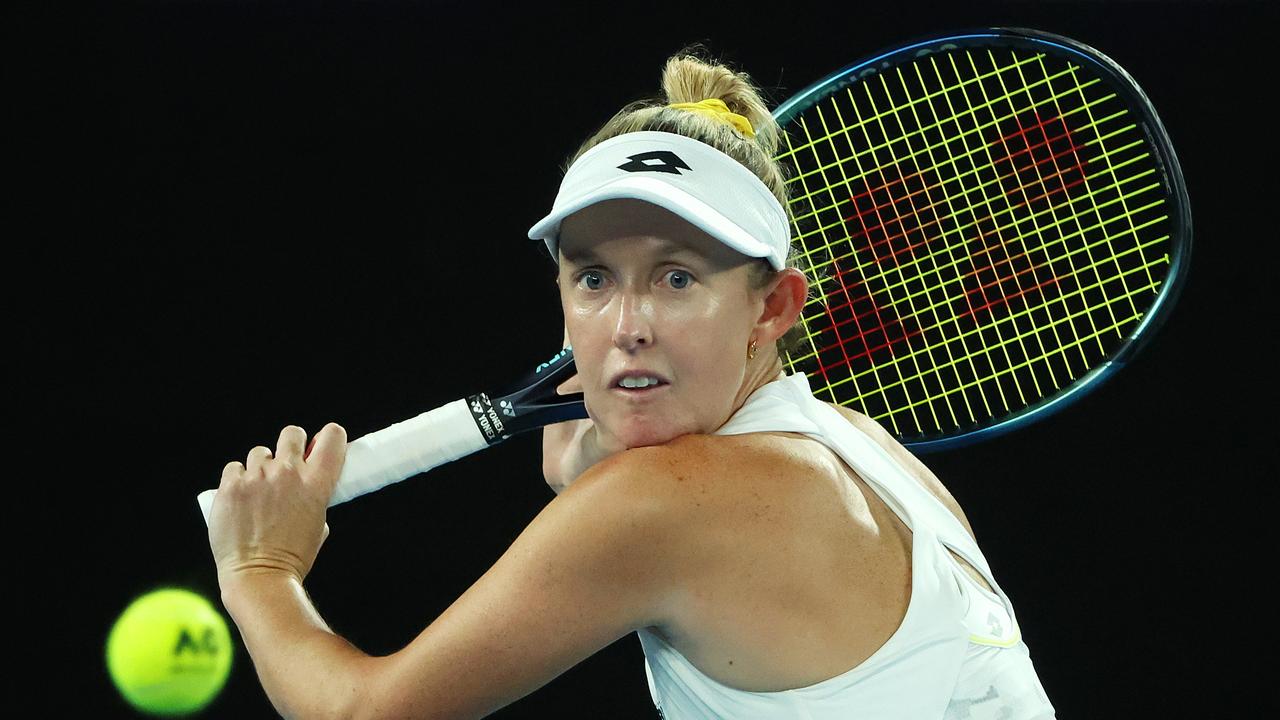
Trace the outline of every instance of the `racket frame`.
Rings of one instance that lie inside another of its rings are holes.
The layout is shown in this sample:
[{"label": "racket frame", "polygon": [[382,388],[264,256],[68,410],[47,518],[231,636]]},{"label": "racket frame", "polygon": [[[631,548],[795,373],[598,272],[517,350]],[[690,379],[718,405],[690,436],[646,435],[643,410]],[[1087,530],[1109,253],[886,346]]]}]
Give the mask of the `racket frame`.
[{"label": "racket frame", "polygon": [[1172,199],[1170,258],[1170,268],[1149,310],[1121,343],[1113,356],[1054,394],[1013,413],[998,422],[940,438],[902,441],[912,452],[927,453],[958,448],[997,437],[1043,419],[1072,405],[1124,367],[1145,347],[1168,318],[1184,286],[1191,256],[1192,220],[1185,180],[1171,141],[1149,98],[1129,73],[1108,56],[1082,42],[1043,31],[1024,28],[995,27],[921,39],[883,51],[834,72],[802,89],[776,108],[773,114],[784,133],[795,118],[842,90],[922,56],[970,47],[1052,48],[1094,70],[1125,100],[1128,109],[1135,112],[1145,139],[1156,151],[1154,157],[1166,195]]}]

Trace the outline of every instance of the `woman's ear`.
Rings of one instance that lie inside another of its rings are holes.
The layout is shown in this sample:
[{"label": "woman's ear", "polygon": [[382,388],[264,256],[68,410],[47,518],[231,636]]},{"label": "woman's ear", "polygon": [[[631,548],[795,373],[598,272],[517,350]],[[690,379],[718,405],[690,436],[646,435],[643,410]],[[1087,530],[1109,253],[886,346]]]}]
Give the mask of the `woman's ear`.
[{"label": "woman's ear", "polygon": [[806,276],[796,268],[784,268],[775,275],[765,289],[764,309],[756,324],[755,338],[762,345],[772,343],[782,337],[797,321],[803,310],[808,294],[808,285]]}]

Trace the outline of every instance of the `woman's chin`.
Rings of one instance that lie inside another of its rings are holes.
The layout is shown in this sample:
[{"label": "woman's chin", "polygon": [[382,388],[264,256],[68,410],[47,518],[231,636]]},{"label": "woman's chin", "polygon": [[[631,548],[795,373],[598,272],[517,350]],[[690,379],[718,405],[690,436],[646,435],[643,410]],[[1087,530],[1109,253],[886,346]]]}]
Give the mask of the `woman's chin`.
[{"label": "woman's chin", "polygon": [[692,431],[679,428],[670,424],[654,425],[638,423],[633,425],[626,425],[618,429],[615,436],[619,445],[627,449],[665,444]]},{"label": "woman's chin", "polygon": [[682,408],[664,407],[636,407],[605,401],[598,404],[592,402],[593,398],[587,397],[587,409],[601,436],[601,441],[616,450],[636,448],[664,444],[681,436],[697,432],[698,423],[695,416]]}]

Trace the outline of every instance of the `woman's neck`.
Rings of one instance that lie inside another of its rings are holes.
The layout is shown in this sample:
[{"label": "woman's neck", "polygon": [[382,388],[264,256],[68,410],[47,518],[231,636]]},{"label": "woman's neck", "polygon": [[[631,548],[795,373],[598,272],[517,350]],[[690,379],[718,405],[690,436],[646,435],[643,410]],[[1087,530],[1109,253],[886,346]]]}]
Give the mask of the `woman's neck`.
[{"label": "woman's neck", "polygon": [[743,383],[734,400],[730,417],[740,409],[754,392],[765,385],[785,377],[785,372],[780,357],[775,353],[770,353],[768,357],[760,357],[748,362]]}]

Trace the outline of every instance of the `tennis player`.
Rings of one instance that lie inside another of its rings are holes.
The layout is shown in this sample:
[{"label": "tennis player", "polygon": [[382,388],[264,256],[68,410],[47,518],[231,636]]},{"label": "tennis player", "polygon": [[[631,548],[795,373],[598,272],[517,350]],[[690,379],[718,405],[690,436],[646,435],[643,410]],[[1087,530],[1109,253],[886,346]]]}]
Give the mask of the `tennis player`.
[{"label": "tennis player", "polygon": [[370,657],[331,631],[312,606],[302,585],[327,532],[325,508],[344,460],[346,432],[334,423],[318,432],[309,451],[302,428],[285,427],[274,451],[262,445],[226,466],[210,519],[210,537],[225,606],[237,624],[270,701],[285,717],[478,718],[517,700],[627,633],[639,633],[653,703],[668,718],[1001,718],[1026,720],[1054,718],[1007,595],[1001,591],[958,504],[933,474],[871,419],[813,398],[805,375],[785,375],[779,356],[808,296],[806,276],[788,263],[790,225],[783,171],[774,161],[780,132],[748,76],[683,52],[667,62],[663,76],[665,100],[628,105],[582,145],[569,164],[551,213],[530,230],[556,257],[563,313],[590,419],[545,428],[543,471],[556,496],[482,577],[399,653]]}]

